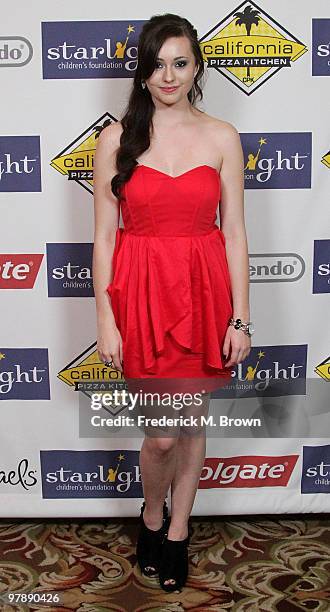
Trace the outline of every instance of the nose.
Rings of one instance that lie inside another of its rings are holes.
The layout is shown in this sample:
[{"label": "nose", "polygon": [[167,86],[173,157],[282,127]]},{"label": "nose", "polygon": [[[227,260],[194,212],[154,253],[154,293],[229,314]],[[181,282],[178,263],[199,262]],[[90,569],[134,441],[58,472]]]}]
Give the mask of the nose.
[{"label": "nose", "polygon": [[164,79],[164,81],[169,82],[173,81],[173,79],[172,70],[170,66],[169,66],[165,68]]}]

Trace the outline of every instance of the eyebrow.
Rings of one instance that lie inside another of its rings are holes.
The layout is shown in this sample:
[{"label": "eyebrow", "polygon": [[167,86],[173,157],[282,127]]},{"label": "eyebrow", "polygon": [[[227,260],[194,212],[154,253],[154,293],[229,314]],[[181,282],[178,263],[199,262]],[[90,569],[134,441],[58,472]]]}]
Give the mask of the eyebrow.
[{"label": "eyebrow", "polygon": [[[176,60],[174,61],[181,59],[188,59],[188,57],[184,56],[180,56],[173,59]],[[159,57],[157,57],[157,61],[158,60],[164,61],[163,58]]]}]

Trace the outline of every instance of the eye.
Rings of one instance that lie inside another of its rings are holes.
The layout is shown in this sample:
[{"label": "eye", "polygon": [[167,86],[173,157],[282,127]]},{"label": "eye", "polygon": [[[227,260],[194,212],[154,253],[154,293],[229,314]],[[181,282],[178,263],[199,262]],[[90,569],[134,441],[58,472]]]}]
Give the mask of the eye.
[{"label": "eye", "polygon": [[[187,61],[183,60],[179,60],[175,65],[181,68],[185,67],[187,65]],[[156,68],[162,67],[162,66],[161,62],[156,62],[155,68],[158,69]]]}]

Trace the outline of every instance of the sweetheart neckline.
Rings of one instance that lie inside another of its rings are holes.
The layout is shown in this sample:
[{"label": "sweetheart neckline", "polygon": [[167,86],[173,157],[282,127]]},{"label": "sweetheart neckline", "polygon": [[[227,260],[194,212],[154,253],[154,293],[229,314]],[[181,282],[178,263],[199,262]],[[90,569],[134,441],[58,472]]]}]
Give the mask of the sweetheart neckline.
[{"label": "sweetheart neckline", "polygon": [[216,172],[216,173],[220,180],[220,175],[217,169],[214,167],[207,164],[202,164],[194,167],[178,175],[174,176],[162,171],[144,164],[137,164],[134,168],[138,168],[140,167],[155,171],[157,173],[162,174],[171,179],[177,179],[182,177],[189,173],[201,168],[208,168]]}]

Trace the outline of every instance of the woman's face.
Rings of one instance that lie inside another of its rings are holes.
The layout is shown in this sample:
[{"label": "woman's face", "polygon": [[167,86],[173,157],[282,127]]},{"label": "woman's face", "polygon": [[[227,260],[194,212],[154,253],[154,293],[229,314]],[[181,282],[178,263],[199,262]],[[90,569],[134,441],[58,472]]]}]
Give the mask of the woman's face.
[{"label": "woman's face", "polygon": [[184,36],[178,37],[171,37],[166,40],[160,49],[154,73],[145,81],[152,97],[156,100],[165,104],[173,104],[186,97],[190,90],[193,84],[194,77],[198,70],[198,66],[195,65],[195,58],[192,51],[189,39]]}]

